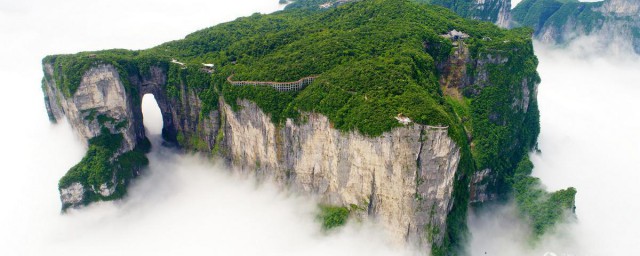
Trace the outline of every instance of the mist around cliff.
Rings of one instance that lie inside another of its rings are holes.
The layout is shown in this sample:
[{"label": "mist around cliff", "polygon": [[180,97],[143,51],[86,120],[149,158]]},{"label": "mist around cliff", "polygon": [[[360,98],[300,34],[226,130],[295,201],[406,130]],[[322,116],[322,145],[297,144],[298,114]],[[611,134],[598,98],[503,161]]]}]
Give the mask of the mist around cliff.
[{"label": "mist around cliff", "polygon": [[[35,202],[20,210],[20,216],[13,216],[24,220],[24,226],[9,222],[2,226],[25,233],[21,235],[2,232],[2,238],[9,246],[0,249],[3,255],[233,255],[409,255],[407,251],[389,245],[381,228],[367,224],[352,224],[334,233],[324,234],[315,218],[317,208],[315,200],[278,190],[275,186],[268,182],[258,184],[251,179],[234,176],[228,171],[197,155],[180,154],[172,149],[159,146],[161,140],[159,134],[161,120],[155,102],[146,96],[144,101],[145,107],[145,123],[151,132],[150,138],[155,147],[149,155],[150,163],[147,173],[132,185],[126,198],[122,201],[101,203],[60,215],[54,186],[57,175],[32,180],[31,185],[52,189],[36,189]],[[72,137],[65,124],[59,129],[55,129],[50,133]],[[60,141],[55,147],[72,146]],[[155,106],[157,114],[149,113]],[[51,168],[42,166],[41,172]]]},{"label": "mist around cliff", "polygon": [[535,43],[536,54],[540,61],[538,70],[542,79],[538,97],[541,116],[541,133],[539,139],[540,154],[532,154],[531,159],[535,165],[533,175],[540,178],[546,187],[553,191],[573,186],[578,190],[576,197],[576,219],[558,226],[555,231],[543,237],[536,243],[530,243],[527,225],[519,218],[513,204],[498,207],[490,212],[482,212],[470,216],[469,223],[473,236],[469,249],[472,255],[518,255],[632,255],[640,253],[640,245],[636,242],[640,234],[640,222],[637,217],[640,206],[640,190],[636,189],[640,176],[638,169],[640,165],[640,115],[637,98],[640,92],[640,57],[629,53],[621,44],[605,49],[590,43],[598,41],[591,38],[581,38],[567,48],[557,48]]},{"label": "mist around cliff", "polygon": [[40,87],[42,75],[41,59],[48,54],[69,53],[88,50],[116,48],[147,48],[168,41],[180,38],[193,31],[257,12],[271,12],[282,8],[276,0],[192,1],[84,1],[76,0],[54,1],[45,0],[23,1],[0,0],[0,82],[2,90],[0,94],[0,156],[0,203],[0,255],[66,255],[372,255],[409,255],[410,251],[400,249],[388,243],[384,231],[374,224],[349,224],[343,229],[326,234],[316,219],[316,201],[312,198],[294,195],[278,189],[269,182],[257,184],[250,178],[232,176],[229,171],[199,156],[179,154],[161,146],[158,137],[161,118],[153,100],[143,99],[145,120],[154,146],[149,168],[130,188],[128,197],[122,201],[99,203],[61,216],[57,185],[59,178],[83,157],[85,149],[65,122],[54,125],[49,123]]},{"label": "mist around cliff", "polygon": [[[37,134],[58,139],[29,150],[29,156],[38,155],[40,161],[31,163],[28,168],[19,171],[28,172],[23,179],[11,179],[11,194],[2,193],[6,208],[1,219],[3,228],[0,232],[0,255],[346,255],[409,255],[408,251],[390,245],[381,228],[374,225],[353,223],[338,231],[326,234],[315,219],[317,208],[314,199],[281,191],[268,182],[258,184],[251,179],[234,176],[227,170],[197,155],[180,154],[172,149],[160,146],[161,117],[152,96],[146,96],[143,102],[145,120],[154,148],[149,155],[150,165],[146,173],[131,186],[127,197],[121,201],[100,203],[62,215],[55,185],[60,174],[77,161],[83,150],[66,124],[45,128]],[[67,157],[66,149],[75,157]]]},{"label": "mist around cliff", "polygon": [[[129,197],[123,201],[99,204],[61,216],[57,181],[72,166],[80,160],[85,150],[66,123],[49,124],[39,86],[42,75],[40,59],[47,54],[109,48],[144,48],[181,37],[195,30],[257,11],[269,12],[279,8],[274,0],[194,1],[186,2],[160,0],[152,2],[115,0],[109,1],[18,1],[0,0],[0,83],[2,90],[0,94],[0,163],[0,255],[344,255],[402,255],[411,253],[386,244],[383,232],[376,226],[351,224],[342,231],[325,236],[314,221],[315,204],[312,200],[280,191],[268,184],[259,185],[241,177],[235,177],[197,156],[181,155],[159,147],[150,155],[151,169],[131,188]],[[640,95],[640,61],[634,56],[616,55],[614,51],[593,51],[587,42],[580,50],[557,50],[536,45],[543,82],[539,94],[542,128],[539,144],[542,154],[531,157],[536,165],[534,172],[551,191],[574,185],[577,189],[577,221],[559,227],[556,233],[543,238],[536,250],[525,239],[526,227],[515,215],[512,206],[470,217],[470,225],[473,235],[469,251],[474,255],[632,255],[640,253],[639,189],[640,119],[636,98]],[[151,131],[158,120],[145,112]]]}]

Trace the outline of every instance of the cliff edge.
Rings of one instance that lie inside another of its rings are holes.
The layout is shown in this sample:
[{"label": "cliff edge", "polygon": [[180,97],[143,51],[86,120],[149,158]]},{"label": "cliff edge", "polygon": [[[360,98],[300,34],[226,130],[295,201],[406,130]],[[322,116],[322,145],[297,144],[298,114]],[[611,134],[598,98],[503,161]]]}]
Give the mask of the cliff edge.
[{"label": "cliff edge", "polygon": [[[52,121],[66,118],[88,147],[87,155],[60,180],[59,186],[63,208],[76,207],[96,201],[117,199],[125,195],[127,184],[141,172],[148,161],[144,155],[149,149],[142,120],[141,101],[143,94],[154,94],[163,117],[163,139],[188,151],[197,151],[224,159],[234,171],[272,181],[300,192],[319,196],[323,204],[346,208],[352,218],[375,219],[384,224],[399,243],[415,243],[437,255],[461,252],[464,241],[468,206],[508,197],[513,190],[517,168],[535,144],[539,130],[539,117],[536,98],[539,79],[529,29],[508,30],[468,21],[441,7],[415,4],[408,1],[375,0],[351,3],[323,12],[290,10],[268,15],[254,15],[193,33],[185,38],[142,51],[112,50],[48,56],[43,61],[43,89],[48,112]],[[271,85],[297,85],[288,91]]]}]

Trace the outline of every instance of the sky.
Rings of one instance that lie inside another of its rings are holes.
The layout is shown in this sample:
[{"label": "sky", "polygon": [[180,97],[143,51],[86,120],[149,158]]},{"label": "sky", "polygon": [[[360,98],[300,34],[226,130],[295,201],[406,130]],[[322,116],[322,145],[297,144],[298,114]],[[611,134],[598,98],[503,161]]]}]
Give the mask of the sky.
[{"label": "sky", "polygon": [[[259,184],[231,175],[222,168],[196,156],[179,154],[156,146],[150,155],[150,171],[133,186],[127,199],[113,203],[102,203],[62,216],[56,182],[72,166],[80,160],[85,150],[67,124],[52,125],[48,121],[40,88],[42,74],[40,62],[45,55],[114,48],[141,49],[180,38],[194,31],[256,12],[271,12],[283,8],[274,0],[194,1],[123,1],[38,0],[20,1],[0,0],[0,83],[4,91],[0,96],[0,137],[1,175],[0,199],[3,203],[0,220],[0,255],[75,255],[91,253],[97,255],[125,254],[192,255],[410,255],[415,252],[387,244],[384,232],[374,224],[352,223],[339,232],[326,235],[320,231],[314,217],[316,210],[314,200],[283,192],[269,184]],[[640,222],[634,217],[640,209],[640,192],[633,187],[640,178],[640,140],[638,135],[640,115],[634,97],[640,94],[640,60],[635,56],[622,55],[617,51],[591,51],[587,39],[563,51],[536,44],[536,52],[540,59],[539,71],[543,81],[539,90],[541,117],[540,155],[533,155],[534,173],[551,190],[575,186],[577,190],[577,221],[559,227],[556,233],[546,237],[533,250],[526,240],[526,226],[517,218],[510,204],[488,213],[469,217],[473,238],[469,248],[473,255],[562,255],[633,255],[639,253]],[[146,127],[157,135],[161,118],[152,97],[143,100]],[[151,136],[156,145],[158,137]]]}]

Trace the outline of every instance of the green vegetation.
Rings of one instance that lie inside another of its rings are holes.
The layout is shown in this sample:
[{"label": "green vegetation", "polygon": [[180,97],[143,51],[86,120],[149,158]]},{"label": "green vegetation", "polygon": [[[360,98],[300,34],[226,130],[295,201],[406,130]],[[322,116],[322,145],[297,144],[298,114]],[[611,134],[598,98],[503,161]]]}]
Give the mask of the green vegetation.
[{"label": "green vegetation", "polygon": [[329,230],[345,225],[349,216],[350,212],[349,208],[345,207],[341,207],[325,205],[320,205],[320,212],[317,218],[322,224],[323,230]]},{"label": "green vegetation", "polygon": [[439,5],[448,8],[452,10],[461,16],[466,18],[470,18],[477,19],[485,21],[496,22],[498,17],[499,12],[501,7],[500,5],[500,1],[494,0],[487,0],[482,4],[483,8],[477,8],[478,5],[477,0],[415,0],[418,2],[429,3]]},{"label": "green vegetation", "polygon": [[[54,68],[54,80],[58,86],[67,97],[72,96],[80,85],[82,76],[91,68],[104,64],[109,64],[114,66],[117,70],[119,74],[123,78],[140,75],[150,76],[150,66],[157,66],[166,68],[168,64],[167,60],[146,52],[115,49],[95,52],[86,52],[70,55],[58,55],[48,56],[43,59],[44,64],[51,64]],[[121,79],[129,93],[138,93],[130,90],[136,89],[129,84],[129,79]]]},{"label": "green vegetation", "polygon": [[577,0],[524,0],[513,10],[512,17],[516,26],[525,26],[533,28],[536,33],[540,32],[544,27],[552,27],[559,31],[566,31],[565,27],[569,29],[576,29],[568,35],[558,34],[556,40],[563,42],[570,39],[569,36],[574,36],[574,34],[589,34],[601,28],[606,18],[597,8],[601,7],[604,2],[580,2]]},{"label": "green vegetation", "polygon": [[570,188],[550,193],[543,188],[539,179],[530,176],[531,172],[534,166],[526,156],[519,164],[516,170],[516,174],[513,181],[514,185],[516,202],[521,214],[531,222],[532,230],[535,237],[539,237],[558,223],[563,221],[566,213],[572,213],[575,208],[575,195],[577,192],[575,188]]},{"label": "green vegetation", "polygon": [[535,84],[539,83],[540,79],[536,73],[537,61],[536,57],[525,57],[533,55],[533,47],[529,45],[524,47],[513,45],[511,46],[518,49],[509,53],[507,65],[488,64],[488,73],[491,86],[483,88],[479,94],[473,97],[470,105],[472,129],[474,138],[473,143],[473,152],[478,170],[489,168],[496,174],[498,181],[493,189],[506,197],[510,193],[511,187],[507,181],[513,177],[515,168],[520,161],[523,155],[534,147],[539,133],[539,113],[536,98],[531,98],[526,111],[519,110],[511,104],[523,94],[523,83],[526,83],[526,89],[533,93]]},{"label": "green vegetation", "polygon": [[[218,93],[222,94],[227,102],[237,109],[236,99],[248,99],[254,102],[278,124],[288,118],[297,118],[300,111],[316,111],[329,117],[337,129],[345,131],[355,130],[370,136],[377,136],[400,125],[393,117],[401,113],[420,124],[454,126],[456,119],[442,95],[437,80],[436,62],[447,56],[452,42],[439,36],[453,29],[464,31],[472,36],[468,43],[478,52],[491,49],[500,50],[514,47],[529,48],[530,41],[526,30],[506,31],[486,23],[465,20],[443,8],[429,5],[413,4],[407,1],[374,0],[353,4],[347,4],[324,11],[292,10],[269,15],[254,15],[193,33],[182,40],[167,43],[148,50],[138,51],[113,50],[71,55],[48,56],[43,62],[55,64],[55,79],[69,95],[74,93],[80,78],[89,68],[100,63],[110,63],[117,67],[122,76],[147,76],[152,65],[167,70],[167,84],[165,90],[170,97],[179,98],[181,85],[196,88],[203,103],[203,115],[217,108]],[[300,93],[278,92],[267,87],[236,87],[226,83],[226,78],[235,73],[234,80],[294,81],[306,76],[321,75]],[[217,71],[211,76],[201,70],[201,63],[214,63]],[[481,40],[489,36],[496,42],[509,41],[513,42],[505,46]],[[185,67],[170,62],[171,58],[186,63]],[[438,46],[425,52],[424,44]]]},{"label": "green vegetation", "polygon": [[[500,5],[500,1],[494,0],[489,0],[483,3],[482,8],[478,8],[477,0],[411,0],[417,3],[438,5],[449,9],[455,12],[462,17],[467,18],[493,22],[496,22],[498,17],[498,13],[501,7]],[[332,3],[333,7],[340,1],[336,0],[294,0],[291,4],[287,5],[286,9],[298,9],[319,10],[323,9],[320,6],[327,3]],[[355,2],[359,0],[351,0]]]},{"label": "green vegetation", "polygon": [[[536,72],[537,63],[530,37],[532,30],[527,28],[503,30],[487,22],[466,20],[442,7],[403,0],[369,0],[320,11],[294,8],[268,15],[256,14],[190,34],[184,39],[166,43],[151,49],[138,51],[114,50],[45,57],[43,62],[53,65],[55,71],[53,78],[67,96],[73,95],[79,86],[82,75],[91,68],[102,63],[114,65],[118,70],[127,91],[138,97],[132,78],[149,77],[153,66],[162,69],[168,75],[164,91],[170,100],[181,101],[186,88],[195,91],[202,102],[201,119],[218,108],[220,95],[235,111],[241,108],[237,101],[245,99],[254,102],[279,126],[288,118],[302,123],[300,112],[316,112],[327,116],[335,128],[343,132],[356,131],[373,138],[402,125],[394,117],[401,113],[417,124],[447,126],[449,135],[461,148],[461,160],[455,177],[452,209],[448,216],[446,230],[426,229],[426,235],[445,232],[443,244],[433,246],[432,255],[444,255],[461,252],[468,233],[466,223],[469,194],[469,181],[475,170],[487,168],[494,170],[499,181],[493,190],[507,197],[515,188],[516,168],[525,154],[534,146],[539,130],[537,102],[532,98],[525,110],[513,103],[519,101],[524,89],[532,91],[539,78]],[[61,187],[76,182],[91,186],[127,179],[135,167],[146,162],[142,149],[111,159],[123,136],[104,133],[91,142],[87,156],[60,181]],[[440,87],[438,65],[445,63],[455,49],[451,41],[440,36],[454,29],[470,35],[464,42],[473,60],[505,59],[503,63],[484,63],[484,70],[478,70],[477,64],[469,64],[466,71],[476,78],[486,71],[487,80],[468,86],[460,98],[445,96]],[[270,87],[254,86],[233,86],[226,81],[231,74],[237,80],[272,81],[295,81],[306,76],[319,76],[315,81],[299,92],[279,92]],[[323,206],[320,217],[326,230],[345,224],[350,212],[348,208]],[[177,133],[176,138],[180,144],[195,149],[209,147],[195,134]],[[215,70],[211,74],[202,70],[202,63],[215,63]],[[225,134],[218,132],[214,152],[221,151],[219,145]],[[105,117],[95,116],[101,124],[114,121]],[[173,58],[185,65],[171,63]],[[118,177],[112,178],[113,169]]]},{"label": "green vegetation", "polygon": [[539,31],[544,25],[547,19],[553,15],[563,4],[561,1],[555,0],[523,0],[512,12],[512,16],[513,20],[518,22],[518,25],[532,27],[535,31]]},{"label": "green vegetation", "polygon": [[69,55],[56,55],[48,56],[43,59],[43,64],[50,64],[54,69],[53,79],[57,85],[67,97],[73,96],[80,85],[82,76],[92,68],[107,64],[115,67],[127,92],[132,98],[134,103],[139,104],[141,100],[137,86],[132,85],[131,79],[150,78],[152,66],[163,70],[167,75],[167,83],[163,88],[167,96],[177,100],[181,95],[180,88],[187,86],[197,92],[199,97],[205,104],[204,109],[205,113],[217,109],[218,94],[212,87],[212,76],[202,70],[202,64],[195,61],[188,62],[183,66],[171,63],[171,56],[154,50],[128,51],[128,50],[115,49],[93,52],[85,52]]},{"label": "green vegetation", "polygon": [[[83,185],[85,189],[84,204],[100,200],[111,200],[121,198],[126,192],[127,181],[133,177],[137,171],[148,164],[148,160],[145,155],[150,149],[150,142],[144,140],[138,144],[137,148],[132,151],[127,152],[112,160],[112,158],[121,145],[123,140],[122,134],[111,134],[108,129],[104,128],[101,134],[89,140],[89,147],[85,155],[82,160],[68,171],[60,180],[58,184],[59,188],[65,188],[77,182]],[[91,193],[88,189],[98,190],[103,183],[110,187],[116,186],[115,192],[106,198],[97,193]],[[71,206],[72,205],[63,205],[63,210]]]},{"label": "green vegetation", "polygon": [[88,151],[80,163],[70,169],[66,175],[59,180],[59,187],[66,187],[75,182],[79,182],[84,185],[98,187],[102,184],[109,182],[111,182],[112,178],[111,164],[109,160],[114,153],[119,148],[123,138],[121,134],[112,134],[107,131],[89,141],[90,145]]}]

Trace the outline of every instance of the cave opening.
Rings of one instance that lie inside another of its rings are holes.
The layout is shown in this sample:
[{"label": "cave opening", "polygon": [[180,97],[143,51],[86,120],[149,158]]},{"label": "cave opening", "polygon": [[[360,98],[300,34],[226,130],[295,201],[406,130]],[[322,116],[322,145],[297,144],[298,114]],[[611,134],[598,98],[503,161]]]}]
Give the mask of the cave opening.
[{"label": "cave opening", "polygon": [[143,96],[142,101],[142,106],[143,124],[145,128],[145,133],[150,139],[153,137],[158,138],[161,136],[163,128],[163,118],[161,110],[153,94],[148,93]]}]

